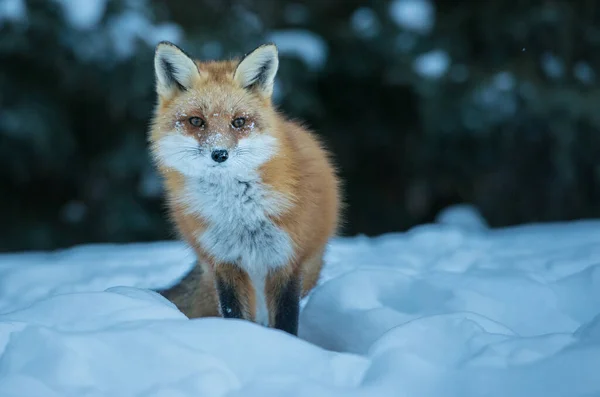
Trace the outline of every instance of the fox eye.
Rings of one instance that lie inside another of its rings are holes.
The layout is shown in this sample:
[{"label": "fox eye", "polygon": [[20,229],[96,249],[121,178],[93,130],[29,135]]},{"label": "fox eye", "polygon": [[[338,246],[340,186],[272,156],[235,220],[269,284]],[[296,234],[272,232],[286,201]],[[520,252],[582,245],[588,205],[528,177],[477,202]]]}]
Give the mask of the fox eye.
[{"label": "fox eye", "polygon": [[205,126],[205,122],[202,118],[198,117],[190,117],[189,120],[190,124],[194,126],[195,127],[203,127]]},{"label": "fox eye", "polygon": [[232,126],[236,128],[240,128],[245,125],[246,119],[242,117],[241,117],[234,119],[232,122]]}]

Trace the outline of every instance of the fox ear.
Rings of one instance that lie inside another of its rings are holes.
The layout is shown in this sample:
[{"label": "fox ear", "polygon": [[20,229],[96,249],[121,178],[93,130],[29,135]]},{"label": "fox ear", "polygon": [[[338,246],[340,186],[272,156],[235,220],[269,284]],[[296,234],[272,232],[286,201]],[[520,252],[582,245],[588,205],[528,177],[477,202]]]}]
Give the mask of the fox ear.
[{"label": "fox ear", "polygon": [[243,58],[238,65],[234,74],[234,79],[244,88],[252,89],[256,88],[261,95],[268,98],[272,95],[275,76],[278,70],[279,61],[277,47],[273,44],[266,44],[257,48]]},{"label": "fox ear", "polygon": [[154,60],[154,65],[156,77],[156,89],[158,94],[162,97],[168,97],[173,95],[178,92],[184,91],[190,88],[195,80],[200,77],[199,71],[195,63],[185,52],[175,45],[167,41],[163,41],[158,44],[156,48]]}]

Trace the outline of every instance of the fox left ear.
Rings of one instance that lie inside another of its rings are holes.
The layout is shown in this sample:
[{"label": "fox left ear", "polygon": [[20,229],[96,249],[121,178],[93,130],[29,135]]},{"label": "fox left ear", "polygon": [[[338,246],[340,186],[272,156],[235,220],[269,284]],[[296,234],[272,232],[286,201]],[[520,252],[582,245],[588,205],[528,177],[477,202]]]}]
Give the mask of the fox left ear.
[{"label": "fox left ear", "polygon": [[181,49],[172,43],[164,41],[157,44],[154,61],[156,80],[156,90],[161,97],[168,97],[191,88],[195,80],[200,77],[199,71],[194,61]]},{"label": "fox left ear", "polygon": [[279,61],[277,47],[273,44],[266,44],[257,48],[253,51],[245,56],[240,62],[237,67],[234,74],[234,80],[238,82],[243,88],[256,89],[264,97],[268,98],[272,95],[275,77],[278,70]]}]

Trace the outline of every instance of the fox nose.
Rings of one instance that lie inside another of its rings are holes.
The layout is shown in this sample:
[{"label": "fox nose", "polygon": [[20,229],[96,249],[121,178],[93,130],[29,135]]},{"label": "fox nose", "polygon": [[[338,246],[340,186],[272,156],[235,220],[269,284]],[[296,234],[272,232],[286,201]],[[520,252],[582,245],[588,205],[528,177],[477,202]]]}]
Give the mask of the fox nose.
[{"label": "fox nose", "polygon": [[211,157],[215,162],[220,163],[225,162],[228,158],[228,151],[223,149],[217,149],[212,151],[211,156]]}]

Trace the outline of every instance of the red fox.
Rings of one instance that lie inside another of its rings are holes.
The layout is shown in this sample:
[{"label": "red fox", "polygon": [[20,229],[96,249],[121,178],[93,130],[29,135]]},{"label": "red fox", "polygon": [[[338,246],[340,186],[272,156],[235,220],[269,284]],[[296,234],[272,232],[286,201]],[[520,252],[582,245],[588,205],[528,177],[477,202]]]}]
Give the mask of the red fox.
[{"label": "red fox", "polygon": [[240,59],[202,62],[193,59],[180,48],[169,42],[160,42],[156,49],[154,64],[158,99],[149,132],[150,150],[156,166],[164,180],[169,213],[179,235],[193,248],[198,259],[197,266],[180,285],[164,293],[189,317],[218,316],[243,319],[297,335],[299,310],[299,302],[317,283],[322,268],[325,246],[338,231],[341,211],[340,182],[328,151],[310,131],[281,115],[272,104],[273,87],[279,63],[277,47],[273,44],[262,45]]}]

